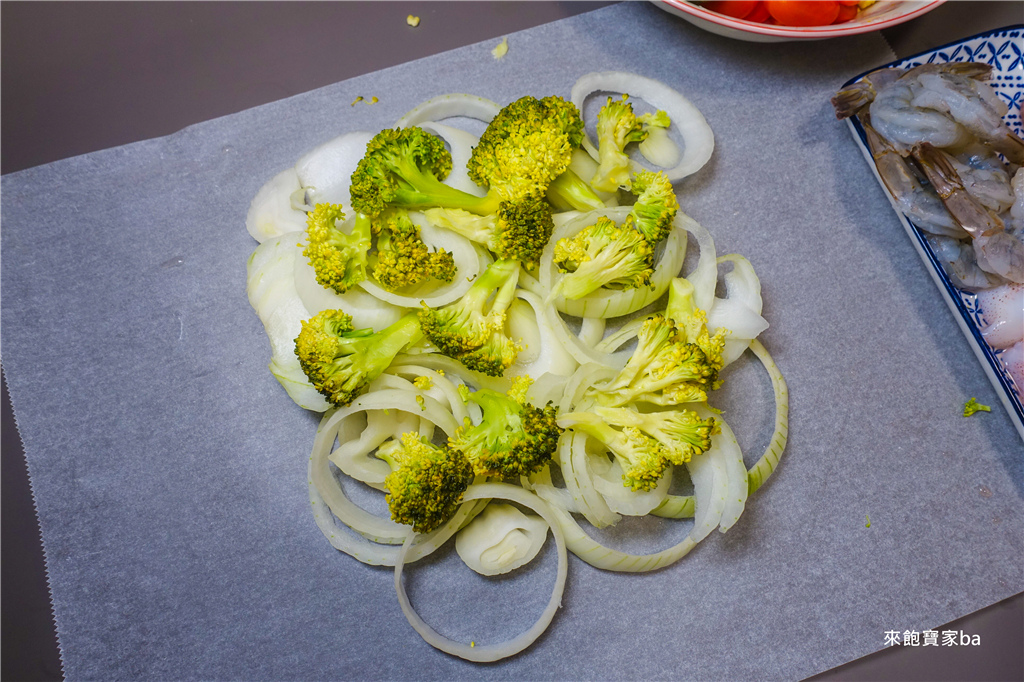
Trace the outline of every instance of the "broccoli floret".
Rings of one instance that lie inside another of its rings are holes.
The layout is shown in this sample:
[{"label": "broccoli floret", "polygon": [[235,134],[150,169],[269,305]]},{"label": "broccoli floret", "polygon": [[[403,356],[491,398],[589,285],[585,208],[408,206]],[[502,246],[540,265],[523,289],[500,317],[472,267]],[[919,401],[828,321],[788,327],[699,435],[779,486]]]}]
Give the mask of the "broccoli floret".
[{"label": "broccoli floret", "polygon": [[502,202],[495,214],[483,216],[473,214],[464,210],[441,208],[430,209],[425,212],[427,219],[433,224],[460,234],[470,240],[485,246],[501,259],[518,260],[528,263],[537,263],[554,229],[551,206],[544,200],[536,197],[527,197],[517,201]]},{"label": "broccoli floret", "polygon": [[352,203],[356,210],[375,217],[388,207],[413,208],[438,207],[459,208],[483,215],[495,213],[502,199],[493,192],[484,197],[478,197],[444,184],[441,180],[448,176],[452,166],[451,156],[440,139],[420,128],[411,127],[403,129],[386,129],[374,136],[367,145],[367,150],[351,177],[350,194]]},{"label": "broccoli floret", "polygon": [[366,278],[368,255],[371,243],[371,228],[369,218],[363,214],[357,214],[351,233],[346,234],[336,226],[346,218],[339,204],[317,204],[307,217],[306,237],[307,243],[303,253],[308,259],[315,272],[317,281],[323,286],[344,293]]},{"label": "broccoli floret", "polygon": [[491,264],[478,278],[461,299],[445,307],[434,309],[425,306],[418,314],[423,332],[443,354],[458,360],[468,367],[492,376],[499,376],[514,362],[519,347],[504,334],[505,313],[513,299],[520,270],[518,261],[500,260]]},{"label": "broccoli floret", "polygon": [[540,100],[527,96],[508,104],[494,117],[482,135],[467,164],[468,175],[479,185],[488,188],[506,199],[520,199],[527,196],[543,196],[549,184],[567,168],[571,160],[572,150],[580,145],[583,134],[583,122],[575,105],[558,97],[547,97]]},{"label": "broccoli floret", "polygon": [[349,405],[367,384],[387,369],[394,357],[406,347],[420,340],[422,336],[416,314],[411,312],[384,330],[375,333],[372,329],[353,330],[352,317],[340,310],[326,310],[304,322],[294,345],[301,368],[315,388],[332,403],[339,406]]},{"label": "broccoli floret", "polygon": [[702,419],[692,410],[678,409],[657,412],[641,413],[628,407],[596,407],[593,412],[611,426],[636,428],[660,443],[664,449],[665,456],[672,464],[681,465],[711,448],[711,436],[718,431],[714,417]]},{"label": "broccoli floret", "polygon": [[455,277],[456,269],[452,255],[443,249],[431,252],[421,238],[419,229],[410,219],[404,210],[397,209],[383,213],[384,220],[379,221],[376,261],[373,271],[374,278],[387,290],[394,291],[417,284],[432,278],[448,283]]},{"label": "broccoli floret", "polygon": [[645,402],[661,405],[672,405],[689,402],[704,402],[717,370],[708,360],[701,348],[693,343],[688,343],[670,319],[657,315],[646,320],[639,331],[637,347],[623,369],[609,382],[595,390],[598,403],[607,406],[620,406],[628,403]]},{"label": "broccoli floret", "polygon": [[581,178],[571,168],[567,168],[563,173],[553,180],[548,187],[546,196],[551,203],[569,210],[589,211],[605,208],[606,204],[601,199],[590,184]]},{"label": "broccoli floret", "polygon": [[579,299],[604,286],[610,286],[629,289],[648,285],[653,271],[653,248],[642,235],[627,224],[620,226],[610,219],[601,217],[595,224],[584,229],[573,237],[559,240],[554,248],[554,261],[561,271],[566,273],[553,289],[549,298],[553,298],[559,294],[569,299]]},{"label": "broccoli floret", "polygon": [[633,175],[631,191],[638,196],[631,212],[635,228],[652,244],[656,244],[666,238],[672,229],[679,205],[670,181],[663,171],[656,172],[641,170]]},{"label": "broccoli floret", "polygon": [[591,181],[592,186],[601,191],[612,192],[620,188],[629,190],[631,186],[630,169],[630,160],[624,151],[627,144],[631,142],[641,142],[647,137],[647,133],[633,112],[632,105],[625,94],[621,100],[614,100],[610,97],[598,113],[597,126],[599,165],[598,169]]},{"label": "broccoli floret", "polygon": [[480,424],[474,425],[470,422],[459,428],[449,442],[449,446],[464,453],[478,475],[509,477],[532,474],[549,462],[563,430],[556,425],[556,409],[551,405],[539,409],[523,399],[484,389],[469,394],[469,399],[482,407],[483,415]]},{"label": "broccoli floret", "polygon": [[454,515],[473,476],[471,467],[464,454],[456,450],[438,447],[422,438],[416,433],[404,433],[399,441],[394,441],[378,449],[377,456],[392,468],[384,482],[387,492],[386,499],[394,522],[411,525],[417,533],[427,533],[439,527]]},{"label": "broccoli floret", "polygon": [[971,397],[964,405],[963,412],[963,417],[969,417],[980,411],[991,412],[991,407],[978,402],[975,397]]},{"label": "broccoli floret", "polygon": [[720,329],[712,336],[707,329],[707,317],[705,312],[695,305],[693,284],[684,278],[675,278],[670,285],[668,301],[665,315],[675,323],[681,337],[685,342],[695,344],[703,351],[709,364],[713,370],[711,377],[713,383],[712,388],[718,388],[717,374],[724,364],[723,354],[726,330]]},{"label": "broccoli floret", "polygon": [[671,124],[671,120],[666,111],[660,110],[654,112],[641,115],[636,118],[645,130],[649,131],[651,127],[664,129],[669,128]]},{"label": "broccoli floret", "polygon": [[634,427],[626,427],[619,430],[614,428],[593,413],[587,412],[575,412],[561,415],[556,422],[561,427],[583,432],[599,441],[608,449],[618,462],[623,472],[623,485],[635,491],[646,491],[655,488],[670,464],[666,457],[664,448],[655,440]]}]

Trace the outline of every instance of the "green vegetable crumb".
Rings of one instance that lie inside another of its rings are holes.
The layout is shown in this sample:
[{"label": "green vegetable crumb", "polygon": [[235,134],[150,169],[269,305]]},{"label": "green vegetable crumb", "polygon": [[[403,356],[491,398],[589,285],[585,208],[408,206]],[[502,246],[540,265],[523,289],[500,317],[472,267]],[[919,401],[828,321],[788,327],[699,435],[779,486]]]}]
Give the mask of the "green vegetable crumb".
[{"label": "green vegetable crumb", "polygon": [[980,411],[991,412],[991,408],[988,406],[977,402],[976,398],[972,397],[964,404],[963,415],[965,417],[969,417]]},{"label": "green vegetable crumb", "polygon": [[866,528],[870,528],[871,527],[871,523],[869,515],[866,515],[866,522],[865,526]]}]

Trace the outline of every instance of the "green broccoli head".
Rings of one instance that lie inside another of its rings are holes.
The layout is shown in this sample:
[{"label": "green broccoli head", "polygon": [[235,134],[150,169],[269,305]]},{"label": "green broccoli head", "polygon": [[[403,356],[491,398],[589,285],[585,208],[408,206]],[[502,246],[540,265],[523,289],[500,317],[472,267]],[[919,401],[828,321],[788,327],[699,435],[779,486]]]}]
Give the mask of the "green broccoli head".
[{"label": "green broccoli head", "polygon": [[569,299],[579,299],[604,286],[619,288],[634,288],[648,285],[653,271],[653,248],[642,235],[627,224],[620,226],[610,219],[601,217],[595,224],[584,229],[572,237],[559,240],[554,248],[554,262],[564,274],[551,293],[551,299],[559,294]]},{"label": "green broccoli head", "polygon": [[452,166],[451,156],[440,139],[420,128],[412,127],[403,129],[385,129],[370,140],[365,153],[351,177],[350,190],[351,201],[356,210],[375,217],[388,207],[419,208],[439,206],[464,209],[480,214],[493,213],[497,208],[499,198],[490,196],[481,198],[446,185],[441,181],[450,173]]},{"label": "green broccoli head", "polygon": [[723,367],[724,361],[723,355],[726,330],[720,328],[713,335],[708,332],[706,312],[696,306],[694,298],[695,288],[686,278],[675,278],[670,285],[668,301],[665,316],[674,321],[680,336],[685,342],[695,344],[703,351],[714,372],[712,376],[713,388],[717,388],[717,373]]},{"label": "green broccoli head", "polygon": [[620,188],[629,190],[631,186],[630,169],[630,161],[624,150],[627,144],[642,141],[647,138],[647,133],[633,112],[632,104],[627,101],[628,96],[624,95],[621,100],[613,100],[610,96],[598,114],[597,127],[599,167],[591,181],[592,186],[601,191],[612,192]]},{"label": "green broccoli head", "polygon": [[371,240],[371,230],[368,217],[358,213],[351,233],[344,233],[337,225],[345,220],[345,216],[339,204],[317,204],[307,217],[306,245],[303,251],[314,271],[318,282],[323,286],[344,293],[365,279]]},{"label": "green broccoli head", "polygon": [[437,346],[441,353],[458,360],[467,366],[494,376],[501,376],[506,368],[514,362],[518,347],[504,335],[505,312],[513,299],[520,269],[518,261],[500,260],[491,264],[478,278],[461,299],[445,307],[434,309],[425,306],[419,313],[420,324],[424,334]]},{"label": "green broccoli head", "polygon": [[598,406],[594,409],[594,413],[608,424],[621,427],[636,428],[662,445],[665,456],[672,464],[681,465],[711,448],[711,436],[719,431],[714,418],[702,419],[692,410],[678,409],[647,413],[641,413],[633,409],[622,407],[611,408]]},{"label": "green broccoli head", "polygon": [[326,310],[304,322],[295,343],[296,354],[302,369],[314,387],[332,403],[339,406],[349,405],[366,385],[382,373],[402,349],[422,338],[416,314],[410,313],[382,331],[374,333],[372,329],[353,330],[351,316],[340,310]]},{"label": "green broccoli head", "polygon": [[633,175],[631,191],[638,197],[631,210],[634,226],[651,244],[656,244],[667,237],[673,227],[673,222],[679,209],[679,205],[671,183],[665,173],[660,171],[656,172],[641,170]]},{"label": "green broccoli head", "polygon": [[480,185],[488,188],[503,199],[520,199],[527,196],[543,196],[549,184],[568,167],[573,149],[579,146],[583,132],[583,122],[575,105],[558,97],[547,97],[541,100],[527,96],[514,101],[502,109],[491,121],[473,150],[467,168],[470,178]]},{"label": "green broccoli head", "polygon": [[443,249],[431,252],[421,238],[419,229],[402,208],[384,212],[378,224],[376,263],[373,269],[374,278],[387,290],[396,291],[418,284],[432,278],[449,283],[455,277],[456,269],[452,255]]},{"label": "green broccoli head", "polygon": [[645,434],[637,428],[629,426],[619,429],[614,428],[592,413],[584,412],[562,414],[556,422],[559,426],[585,433],[599,442],[613,455],[623,471],[623,485],[635,491],[648,491],[656,487],[670,464],[665,455],[665,451],[658,441]]},{"label": "green broccoli head", "polygon": [[556,424],[556,409],[551,405],[539,409],[523,399],[484,389],[469,394],[470,400],[481,406],[483,415],[480,424],[473,425],[469,422],[459,429],[449,441],[449,446],[466,454],[476,474],[509,477],[528,475],[548,464],[563,430]]},{"label": "green broccoli head", "polygon": [[629,403],[646,402],[658,405],[674,405],[689,402],[704,402],[717,374],[717,370],[697,344],[687,342],[670,319],[657,315],[645,321],[638,334],[636,349],[622,370],[610,381],[595,390],[598,403],[607,406],[619,406]]},{"label": "green broccoli head", "polygon": [[537,263],[554,229],[552,210],[550,206],[543,198],[528,196],[512,201],[501,201],[495,213],[488,215],[475,215],[465,210],[442,208],[427,209],[424,214],[432,224],[457,233],[472,241],[485,246],[500,259],[522,261],[528,263]]},{"label": "green broccoli head", "polygon": [[416,533],[425,533],[435,530],[451,518],[457,510],[464,494],[473,477],[473,470],[463,453],[449,448],[440,448],[422,438],[416,433],[404,433],[399,441],[393,441],[377,450],[377,456],[389,464],[391,470],[384,482],[387,492],[386,499],[394,521],[401,524],[411,525]]}]

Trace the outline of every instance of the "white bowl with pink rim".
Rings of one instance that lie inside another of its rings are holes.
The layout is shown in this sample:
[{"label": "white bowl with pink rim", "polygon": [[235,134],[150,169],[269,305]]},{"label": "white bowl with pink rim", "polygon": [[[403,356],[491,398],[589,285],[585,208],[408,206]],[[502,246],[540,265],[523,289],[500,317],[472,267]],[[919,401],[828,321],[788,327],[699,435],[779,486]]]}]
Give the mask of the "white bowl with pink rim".
[{"label": "white bowl with pink rim", "polygon": [[751,42],[782,42],[800,40],[820,40],[880,30],[900,24],[923,15],[941,4],[946,0],[881,0],[861,11],[856,18],[844,23],[824,26],[800,27],[765,24],[737,19],[714,12],[686,0],[650,0],[657,6],[665,11],[680,17],[704,30],[726,37]]}]

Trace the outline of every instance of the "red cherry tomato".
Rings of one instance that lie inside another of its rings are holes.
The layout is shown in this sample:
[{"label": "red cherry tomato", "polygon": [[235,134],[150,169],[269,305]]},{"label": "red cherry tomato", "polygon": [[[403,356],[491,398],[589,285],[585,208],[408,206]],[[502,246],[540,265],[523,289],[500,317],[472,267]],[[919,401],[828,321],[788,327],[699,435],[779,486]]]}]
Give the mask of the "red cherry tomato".
[{"label": "red cherry tomato", "polygon": [[708,2],[703,3],[703,7],[711,11],[731,17],[741,19],[747,17],[759,2],[759,0],[713,0]]},{"label": "red cherry tomato", "polygon": [[768,11],[778,24],[786,26],[824,26],[833,23],[838,15],[840,6],[836,0],[765,0]]},{"label": "red cherry tomato", "polygon": [[751,13],[744,18],[743,20],[760,23],[765,23],[770,17],[765,2],[758,2],[757,5]]},{"label": "red cherry tomato", "polygon": [[843,23],[853,19],[857,16],[858,8],[856,5],[849,5],[841,4],[837,18],[834,20],[833,24]]},{"label": "red cherry tomato", "polygon": [[841,6],[856,6],[859,4],[860,0],[837,0]]}]

